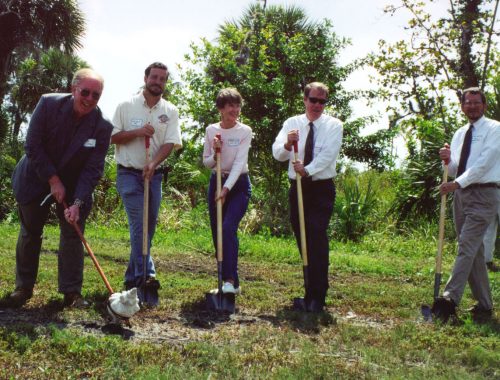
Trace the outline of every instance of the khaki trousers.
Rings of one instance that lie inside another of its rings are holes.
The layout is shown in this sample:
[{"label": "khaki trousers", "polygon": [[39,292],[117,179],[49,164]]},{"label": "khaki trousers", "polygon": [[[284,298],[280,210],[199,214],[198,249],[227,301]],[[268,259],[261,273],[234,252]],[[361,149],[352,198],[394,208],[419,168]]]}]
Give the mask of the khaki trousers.
[{"label": "khaki trousers", "polygon": [[493,305],[487,270],[484,255],[483,237],[489,225],[496,215],[500,198],[500,189],[493,187],[477,187],[473,186],[455,191],[453,205],[453,210],[455,225],[458,241],[458,252],[451,276],[446,285],[443,296],[451,298],[458,306],[460,302],[468,280],[473,296],[477,301],[479,306],[485,309],[492,309]]}]

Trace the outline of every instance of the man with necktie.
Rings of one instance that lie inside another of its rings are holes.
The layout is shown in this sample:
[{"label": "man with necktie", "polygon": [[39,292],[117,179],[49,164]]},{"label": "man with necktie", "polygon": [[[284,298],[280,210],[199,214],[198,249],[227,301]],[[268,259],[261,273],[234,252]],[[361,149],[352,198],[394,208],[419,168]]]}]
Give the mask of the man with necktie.
[{"label": "man with necktie", "polygon": [[[325,84],[318,82],[314,82],[307,85],[304,90],[304,96],[305,114],[292,117],[286,120],[273,145],[273,157],[279,161],[289,161],[288,174],[290,180],[289,201],[291,224],[300,250],[300,232],[298,210],[296,172],[301,176],[308,261],[307,271],[308,281],[308,286],[305,290],[304,304],[307,312],[323,312],[328,287],[329,245],[327,231],[333,211],[335,199],[335,187],[333,179],[336,175],[336,162],[341,146],[343,129],[341,121],[323,113],[328,100],[329,90]],[[298,146],[298,160],[295,162],[293,147],[296,142]]]},{"label": "man with necktie", "polygon": [[485,96],[479,88],[464,89],[461,99],[461,108],[469,123],[455,131],[450,147],[447,143],[439,150],[440,159],[449,165],[449,174],[455,177],[454,181],[445,183],[440,186],[441,195],[454,191],[453,210],[455,226],[458,242],[458,252],[451,275],[446,285],[442,296],[435,300],[432,310],[435,317],[445,322],[453,315],[460,302],[467,282],[469,282],[473,297],[478,303],[470,310],[473,318],[479,320],[492,316],[493,304],[484,254],[483,237],[489,225],[495,218],[500,200],[500,122],[484,117],[487,105]]}]

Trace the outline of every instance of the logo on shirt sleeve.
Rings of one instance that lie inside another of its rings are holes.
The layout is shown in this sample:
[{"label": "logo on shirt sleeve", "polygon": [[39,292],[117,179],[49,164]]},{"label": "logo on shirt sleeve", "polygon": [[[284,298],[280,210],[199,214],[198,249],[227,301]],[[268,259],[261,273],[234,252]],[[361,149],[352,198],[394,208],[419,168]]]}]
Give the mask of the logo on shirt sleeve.
[{"label": "logo on shirt sleeve", "polygon": [[158,117],[159,122],[165,124],[163,123],[167,123],[169,119],[167,115],[165,114],[163,114],[159,116]]}]

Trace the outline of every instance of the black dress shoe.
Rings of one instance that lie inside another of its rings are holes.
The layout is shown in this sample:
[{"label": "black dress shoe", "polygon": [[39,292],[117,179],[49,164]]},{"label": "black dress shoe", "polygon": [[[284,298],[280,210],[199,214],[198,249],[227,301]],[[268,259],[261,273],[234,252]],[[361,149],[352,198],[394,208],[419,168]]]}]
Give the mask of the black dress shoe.
[{"label": "black dress shoe", "polygon": [[456,305],[453,300],[444,297],[440,297],[435,300],[433,305],[431,309],[434,318],[439,320],[443,323],[447,323],[450,317],[456,315]]},{"label": "black dress shoe", "polygon": [[316,299],[312,299],[307,305],[307,309],[309,312],[316,313],[322,313],[324,310],[324,301]]},{"label": "black dress shoe", "polygon": [[307,308],[306,303],[304,298],[294,298],[293,301],[293,305],[292,307],[294,311],[306,312],[307,310]]}]

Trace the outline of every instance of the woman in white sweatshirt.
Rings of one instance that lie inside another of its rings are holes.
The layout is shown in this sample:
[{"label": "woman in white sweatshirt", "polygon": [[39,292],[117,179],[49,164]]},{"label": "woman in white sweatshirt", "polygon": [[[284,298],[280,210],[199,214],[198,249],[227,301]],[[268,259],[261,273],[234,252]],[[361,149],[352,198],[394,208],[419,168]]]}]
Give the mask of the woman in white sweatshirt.
[{"label": "woman in white sweatshirt", "polygon": [[[248,174],[248,156],[252,135],[252,131],[250,127],[237,121],[240,115],[243,99],[237,90],[233,88],[221,89],[216,99],[216,104],[221,116],[221,121],[210,125],[206,128],[203,158],[204,165],[213,170],[210,180],[208,192],[208,203],[212,234],[215,248],[217,244],[216,195],[216,148],[221,148],[222,188],[220,198],[223,204],[223,260],[222,271],[223,285],[222,289],[223,293],[229,293],[240,294],[240,288],[237,268],[239,244],[237,234],[239,224],[247,209],[251,193],[251,186]],[[220,141],[215,135],[221,135]]]}]

